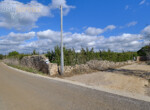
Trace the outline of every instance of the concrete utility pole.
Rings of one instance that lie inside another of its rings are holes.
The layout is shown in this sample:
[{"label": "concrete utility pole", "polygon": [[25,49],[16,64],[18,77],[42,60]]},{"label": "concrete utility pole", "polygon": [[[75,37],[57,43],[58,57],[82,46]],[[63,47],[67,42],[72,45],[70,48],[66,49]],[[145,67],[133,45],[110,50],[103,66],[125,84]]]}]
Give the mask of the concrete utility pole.
[{"label": "concrete utility pole", "polygon": [[64,59],[63,46],[63,8],[61,4],[60,8],[61,10],[61,75],[65,74],[64,73]]}]

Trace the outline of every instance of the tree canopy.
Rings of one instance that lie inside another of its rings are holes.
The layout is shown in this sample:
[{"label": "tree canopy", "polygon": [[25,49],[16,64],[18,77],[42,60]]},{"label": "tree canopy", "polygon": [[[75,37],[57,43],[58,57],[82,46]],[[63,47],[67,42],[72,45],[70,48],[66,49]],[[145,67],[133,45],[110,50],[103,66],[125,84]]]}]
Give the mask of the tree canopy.
[{"label": "tree canopy", "polygon": [[148,54],[150,51],[150,45],[148,45],[143,47],[138,51],[137,52],[138,56],[147,56],[147,52]]},{"label": "tree canopy", "polygon": [[19,52],[15,51],[11,52],[7,55],[10,57],[16,56],[19,55]]},{"label": "tree canopy", "polygon": [[1,54],[0,55],[0,60],[2,60],[4,56]]},{"label": "tree canopy", "polygon": [[[94,51],[94,48],[88,49],[90,48],[83,49],[85,48],[81,48],[80,52],[75,52],[75,49],[66,49],[64,46],[64,61],[65,65],[69,65],[82,64],[86,63],[87,61],[94,60],[106,60],[110,61],[119,62],[130,60],[134,60],[132,59],[137,56],[137,53],[135,52],[123,52],[117,53],[119,52],[114,52],[109,49],[106,51],[102,50],[104,51],[98,50],[100,51]],[[46,55],[49,58],[50,62],[54,63],[58,63],[56,64],[60,65],[60,54],[61,56],[60,47],[58,46],[56,46],[53,51],[48,51]]]}]

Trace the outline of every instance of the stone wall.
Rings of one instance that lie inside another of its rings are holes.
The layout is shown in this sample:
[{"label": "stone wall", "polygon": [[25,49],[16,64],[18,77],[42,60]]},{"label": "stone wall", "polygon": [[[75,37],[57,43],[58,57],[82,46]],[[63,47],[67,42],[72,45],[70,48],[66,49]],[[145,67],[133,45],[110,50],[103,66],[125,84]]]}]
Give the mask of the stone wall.
[{"label": "stone wall", "polygon": [[[14,65],[18,65],[27,67],[35,69],[42,72],[53,76],[54,75],[55,75],[59,74],[60,70],[60,65],[58,68],[57,64],[52,63],[51,64],[45,56],[39,55],[35,55],[33,56],[26,56],[21,59],[22,60],[16,59],[5,59],[4,62],[8,64]],[[85,64],[78,65],[72,66],[65,66],[64,69],[64,73],[68,75],[69,74],[74,74],[89,73],[95,71],[101,71],[109,69],[112,69],[126,65],[134,63],[133,61],[121,62],[116,62],[118,63],[107,61],[91,60],[93,61],[90,61]]]},{"label": "stone wall", "polygon": [[137,58],[137,62],[143,61],[147,61],[148,60],[146,56],[138,56]]},{"label": "stone wall", "polygon": [[59,74],[58,68],[57,64],[53,63],[49,63],[49,72],[51,76],[53,76]]},{"label": "stone wall", "polygon": [[[69,66],[64,66],[64,74],[68,74],[66,75],[71,74],[75,74],[88,73],[94,70],[92,69],[86,64],[79,64],[81,65]],[[59,65],[59,69],[60,71],[60,67]]]},{"label": "stone wall", "polygon": [[7,64],[14,65],[19,65],[20,63],[19,59],[15,58],[10,58],[8,59],[4,59],[3,62]]},{"label": "stone wall", "polygon": [[134,63],[134,61],[119,62],[115,62],[117,63],[108,61],[96,60],[92,60],[90,61],[85,64],[78,65],[72,66],[65,66],[64,68],[65,74],[75,74],[90,73],[96,71],[102,71],[110,69],[114,69],[122,66],[129,65]]},{"label": "stone wall", "polygon": [[20,66],[32,68],[42,72],[46,74],[53,75],[58,74],[58,68],[57,64],[55,64],[48,62],[48,60],[45,56],[41,55],[34,55],[32,56],[26,56],[24,57],[20,60],[16,58],[11,58],[3,60],[3,62],[5,62],[7,64],[14,65],[18,65]]},{"label": "stone wall", "polygon": [[35,69],[44,73],[49,74],[49,66],[46,62],[46,57],[37,55],[38,56],[28,56],[24,57],[20,60],[20,64],[23,66],[29,67]]},{"label": "stone wall", "polygon": [[90,68],[95,70],[102,71],[110,69],[114,69],[125,65],[129,65],[134,63],[134,61],[119,62],[117,62],[105,61],[94,60],[87,62],[87,63],[89,67]]}]

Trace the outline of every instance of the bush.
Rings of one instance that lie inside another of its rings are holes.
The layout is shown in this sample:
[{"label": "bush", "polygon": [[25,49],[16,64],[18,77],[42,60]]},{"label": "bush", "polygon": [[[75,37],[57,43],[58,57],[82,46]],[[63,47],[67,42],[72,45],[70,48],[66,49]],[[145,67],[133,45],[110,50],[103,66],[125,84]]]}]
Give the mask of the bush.
[{"label": "bush", "polygon": [[8,54],[8,57],[14,57],[19,55],[19,53],[15,51],[11,52]]},{"label": "bush", "polygon": [[150,50],[150,46],[148,45],[144,47],[143,47],[138,51],[137,52],[138,56],[146,56],[147,54]]},{"label": "bush", "polygon": [[20,60],[25,56],[28,56],[30,54],[21,54],[18,52],[14,51],[7,54],[9,55],[6,57],[11,58],[16,58]]},{"label": "bush", "polygon": [[1,54],[0,55],[0,60],[2,60],[4,56]]},{"label": "bush", "polygon": [[[89,61],[92,60],[106,60],[116,62],[122,62],[130,60],[133,60],[134,57],[137,57],[137,53],[135,52],[123,52],[117,53],[119,52],[112,52],[109,48],[108,51],[101,51],[101,50],[96,52],[95,50],[94,52],[94,48],[88,49],[90,48],[83,49],[85,48],[81,48],[80,52],[75,52],[75,49],[66,49],[64,46],[64,61],[65,65],[72,65],[70,66],[78,64],[84,64]],[[49,51],[47,52],[46,57],[48,57],[50,61],[50,62],[54,63],[58,63],[56,64],[60,65],[61,58],[60,60],[61,53],[60,48],[59,46],[56,46],[53,51]]]},{"label": "bush", "polygon": [[38,51],[37,53],[36,51],[37,50],[33,50],[32,55],[39,55]]}]

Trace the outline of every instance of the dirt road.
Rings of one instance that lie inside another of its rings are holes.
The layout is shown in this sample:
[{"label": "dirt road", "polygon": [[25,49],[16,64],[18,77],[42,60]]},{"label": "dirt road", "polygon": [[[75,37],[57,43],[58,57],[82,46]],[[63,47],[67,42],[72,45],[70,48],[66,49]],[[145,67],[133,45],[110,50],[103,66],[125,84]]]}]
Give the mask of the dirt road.
[{"label": "dirt road", "polygon": [[149,96],[150,98],[150,85],[148,79],[150,79],[150,66],[145,64],[141,64],[135,63],[131,65],[129,65],[123,66],[123,67],[111,70],[95,72],[96,73],[86,74],[78,75],[70,77],[66,77],[65,79],[73,81],[82,83],[88,85],[100,88],[102,87],[108,89],[117,91],[122,92],[132,93],[131,94],[131,95],[140,94],[140,95]]},{"label": "dirt road", "polygon": [[38,77],[14,70],[0,63],[0,110],[149,110],[150,108],[150,104],[149,102],[137,100],[120,96],[92,89],[71,84],[50,79],[42,78],[43,77]]}]

